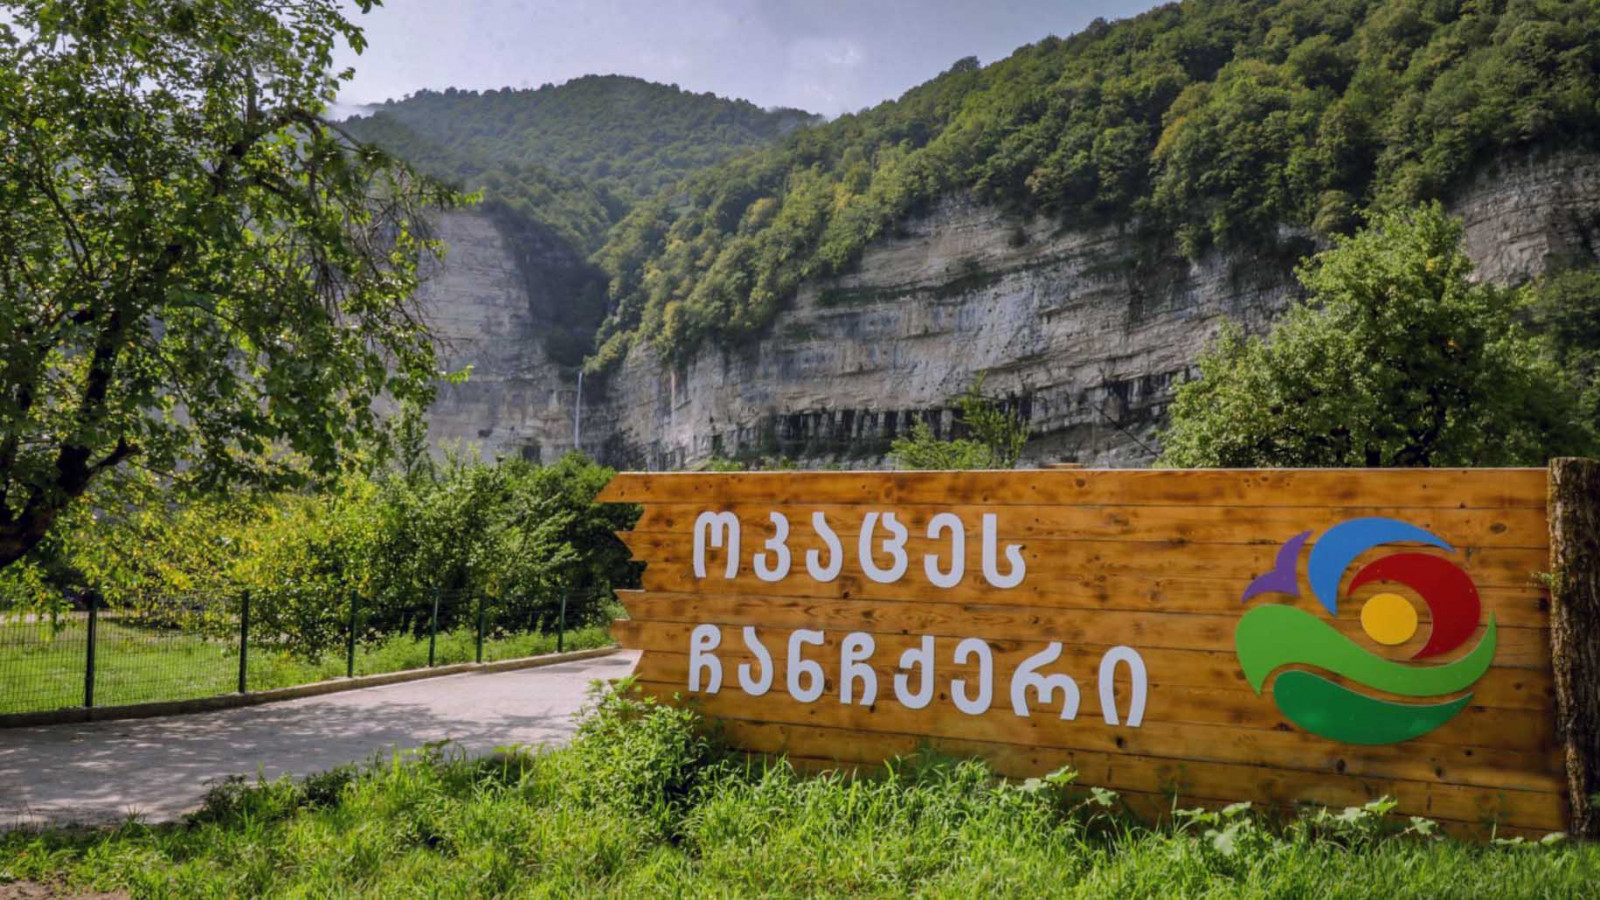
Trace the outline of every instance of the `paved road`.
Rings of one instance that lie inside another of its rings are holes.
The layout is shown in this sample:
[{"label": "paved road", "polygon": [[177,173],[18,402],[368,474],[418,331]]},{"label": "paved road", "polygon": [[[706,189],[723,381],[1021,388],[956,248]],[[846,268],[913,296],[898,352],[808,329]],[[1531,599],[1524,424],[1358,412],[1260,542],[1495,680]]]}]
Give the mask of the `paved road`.
[{"label": "paved road", "polygon": [[502,745],[558,742],[572,735],[574,712],[583,704],[590,681],[629,673],[637,654],[623,652],[605,657],[517,671],[449,676],[220,712],[158,718],[0,730],[0,828],[24,824],[106,823],[137,812],[148,821],[170,820],[195,807],[209,784],[232,774],[303,775],[433,741],[452,739],[470,752],[483,752]]}]

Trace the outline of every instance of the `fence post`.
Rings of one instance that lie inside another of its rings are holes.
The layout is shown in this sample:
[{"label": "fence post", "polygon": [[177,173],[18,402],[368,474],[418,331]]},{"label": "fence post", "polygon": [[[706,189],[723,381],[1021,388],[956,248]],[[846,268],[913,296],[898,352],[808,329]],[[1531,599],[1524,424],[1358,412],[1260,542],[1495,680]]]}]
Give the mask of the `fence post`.
[{"label": "fence post", "polygon": [[240,626],[240,650],[238,676],[238,693],[247,693],[248,649],[250,602],[250,592],[246,590],[241,593]]},{"label": "fence post", "polygon": [[483,660],[483,652],[485,625],[484,595],[480,592],[478,600],[476,636],[476,662],[481,664]]},{"label": "fence post", "polygon": [[1561,458],[1550,461],[1548,502],[1550,535],[1550,636],[1557,711],[1556,732],[1563,751],[1568,785],[1572,835],[1591,838],[1600,836],[1600,813],[1593,801],[1600,788],[1600,461],[1574,458]]},{"label": "fence post", "polygon": [[359,594],[352,591],[350,603],[350,617],[348,625],[347,646],[347,677],[353,677],[356,642],[356,633],[358,618],[358,608]]},{"label": "fence post", "polygon": [[436,587],[433,593],[433,602],[430,623],[430,629],[428,659],[428,667],[432,668],[435,664],[435,658],[439,603],[442,592],[441,588]]},{"label": "fence post", "polygon": [[558,626],[558,642],[557,649],[558,653],[564,652],[564,637],[569,590],[564,588],[561,593],[560,608]]},{"label": "fence post", "polygon": [[92,708],[94,704],[94,690],[95,684],[98,605],[96,597],[90,593],[88,600],[88,624],[84,692],[84,708]]}]

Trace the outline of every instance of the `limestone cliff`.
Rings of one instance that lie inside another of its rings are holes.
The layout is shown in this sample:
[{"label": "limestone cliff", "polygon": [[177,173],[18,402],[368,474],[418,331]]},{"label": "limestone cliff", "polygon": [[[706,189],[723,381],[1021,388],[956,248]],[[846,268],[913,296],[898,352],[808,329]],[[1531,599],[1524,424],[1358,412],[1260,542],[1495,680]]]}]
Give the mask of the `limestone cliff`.
[{"label": "limestone cliff", "polygon": [[[866,251],[856,275],[808,284],[763,338],[744,347],[706,349],[685,367],[667,368],[641,347],[585,403],[582,446],[615,464],[645,468],[682,467],[716,456],[785,456],[813,464],[879,465],[890,441],[922,416],[940,430],[950,423],[949,399],[981,375],[987,392],[1007,396],[1030,425],[1029,458],[1114,466],[1147,464],[1155,453],[1157,431],[1172,390],[1225,317],[1260,330],[1294,297],[1293,265],[1314,246],[1304,237],[1284,233],[1271,249],[1218,253],[1193,263],[1114,228],[1073,230],[1045,220],[1025,221],[955,196]],[[538,306],[491,225],[468,214],[445,220],[451,258],[425,295],[453,341],[449,358],[476,366],[466,386],[447,386],[431,415],[434,436],[479,442],[486,453],[546,458],[571,447],[576,386],[567,372],[549,362],[540,344]],[[1536,274],[1553,261],[1595,258],[1600,226],[1600,158],[1554,154],[1488,170],[1458,193],[1451,210],[1466,221],[1467,246],[1483,277],[1514,283]]]}]

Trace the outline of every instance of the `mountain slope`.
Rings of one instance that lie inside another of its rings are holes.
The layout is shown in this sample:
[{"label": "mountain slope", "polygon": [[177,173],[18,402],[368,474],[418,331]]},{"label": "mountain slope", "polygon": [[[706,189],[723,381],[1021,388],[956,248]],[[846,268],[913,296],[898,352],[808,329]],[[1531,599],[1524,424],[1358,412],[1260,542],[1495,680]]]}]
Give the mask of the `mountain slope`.
[{"label": "mountain slope", "polygon": [[1189,0],[1063,39],[1049,38],[985,68],[968,59],[896,101],[789,136],[780,144],[689,177],[681,192],[687,203],[643,203],[615,228],[596,258],[607,273],[610,308],[591,367],[608,369],[642,341],[680,363],[706,342],[727,344],[760,336],[805,279],[849,273],[865,248],[941,196],[968,191],[984,201],[1078,226],[1116,221],[1195,260],[1211,248],[1270,244],[1282,228],[1326,234],[1350,230],[1363,209],[1444,195],[1489,161],[1544,146],[1593,147],[1600,136],[1600,0]]},{"label": "mountain slope", "polygon": [[483,194],[483,208],[505,237],[543,328],[547,352],[562,365],[576,366],[593,347],[593,335],[604,314],[604,276],[584,260],[606,240],[610,228],[638,202],[693,172],[766,145],[816,119],[811,114],[792,109],[763,110],[751,104],[621,76],[588,76],[537,90],[423,91],[347,121],[346,128],[355,138],[377,144],[435,176]]},{"label": "mountain slope", "polygon": [[766,145],[817,117],[795,109],[764,110],[749,102],[696,93],[632,77],[591,75],[535,90],[423,91],[400,101],[391,101],[349,124],[358,136],[376,141],[409,160],[435,160],[466,178],[496,165],[537,166],[579,180],[624,206],[655,194],[690,173]]}]

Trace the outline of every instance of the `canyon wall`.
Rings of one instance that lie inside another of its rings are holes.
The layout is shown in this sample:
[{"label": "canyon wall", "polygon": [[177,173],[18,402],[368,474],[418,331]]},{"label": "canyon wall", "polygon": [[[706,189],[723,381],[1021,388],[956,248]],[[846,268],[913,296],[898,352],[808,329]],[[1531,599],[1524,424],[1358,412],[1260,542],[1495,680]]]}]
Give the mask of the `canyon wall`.
[{"label": "canyon wall", "polygon": [[[538,297],[498,227],[484,214],[472,212],[447,213],[434,223],[435,232],[448,248],[445,259],[426,272],[419,297],[428,323],[436,337],[441,370],[454,373],[471,366],[469,377],[462,383],[443,383],[428,416],[431,437],[436,447],[474,448],[485,457],[518,456],[535,461],[551,461],[572,447],[573,408],[576,400],[576,373],[549,360],[544,339],[549,317],[542,314],[548,298]],[[553,241],[541,262],[556,272],[581,262],[563,247]]]},{"label": "canyon wall", "polygon": [[[582,448],[618,466],[657,469],[691,466],[712,457],[786,457],[810,465],[880,466],[890,441],[921,417],[942,434],[952,422],[951,399],[981,376],[985,393],[1005,397],[1030,425],[1026,459],[1103,466],[1145,465],[1155,456],[1159,426],[1173,389],[1225,319],[1259,331],[1295,296],[1294,264],[1315,246],[1306,237],[1285,232],[1272,246],[1187,260],[1116,228],[1072,229],[1044,219],[1022,220],[962,197],[951,197],[867,250],[855,275],[807,284],[764,336],[743,346],[706,349],[684,367],[666,367],[640,347],[585,402]],[[491,225],[460,215],[445,233],[452,256],[425,295],[464,346],[452,359],[484,361],[465,386],[447,386],[432,414],[434,436],[480,442],[486,453],[548,459],[571,446],[576,384],[539,349],[537,308]],[[1520,160],[1486,171],[1459,192],[1450,209],[1466,222],[1466,245],[1484,278],[1516,283],[1556,264],[1595,259],[1600,229],[1600,158],[1568,154]]]}]

